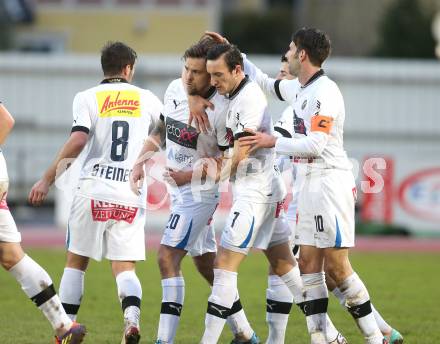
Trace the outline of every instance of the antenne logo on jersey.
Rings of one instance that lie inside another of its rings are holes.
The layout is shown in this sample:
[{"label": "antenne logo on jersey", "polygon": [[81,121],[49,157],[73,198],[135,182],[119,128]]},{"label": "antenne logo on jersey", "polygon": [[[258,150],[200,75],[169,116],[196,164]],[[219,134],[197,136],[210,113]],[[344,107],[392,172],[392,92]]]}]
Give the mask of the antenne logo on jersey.
[{"label": "antenne logo on jersey", "polygon": [[306,128],[304,123],[304,119],[298,117],[295,110],[293,110],[294,118],[294,129],[295,133],[300,134],[307,135],[307,133]]},{"label": "antenne logo on jersey", "polygon": [[166,121],[166,125],[167,139],[178,144],[188,148],[197,149],[197,140],[199,134],[195,128],[189,126],[185,123],[175,120],[167,116]]},{"label": "antenne logo on jersey", "polygon": [[141,117],[140,106],[140,94],[136,91],[123,90],[121,91],[103,91],[96,94],[98,102],[99,117]]}]

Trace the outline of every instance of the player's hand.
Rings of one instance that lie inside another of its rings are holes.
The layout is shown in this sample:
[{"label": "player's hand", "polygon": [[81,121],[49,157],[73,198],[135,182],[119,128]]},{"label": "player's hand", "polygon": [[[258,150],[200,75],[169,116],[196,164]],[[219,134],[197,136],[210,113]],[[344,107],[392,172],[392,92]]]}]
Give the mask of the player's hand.
[{"label": "player's hand", "polygon": [[216,32],[206,31],[205,30],[205,35],[207,35],[211,37],[214,41],[218,43],[222,43],[229,44],[229,41],[224,37],[220,34]]},{"label": "player's hand", "polygon": [[181,186],[191,182],[192,175],[192,171],[176,171],[171,169],[167,169],[164,173],[163,176],[164,180],[168,183],[173,186]]},{"label": "player's hand", "polygon": [[251,146],[249,153],[251,153],[261,148],[270,148],[274,147],[276,142],[277,138],[271,135],[264,133],[245,128],[244,131],[253,134],[250,136],[246,136],[239,138],[239,142],[240,146]]},{"label": "player's hand", "polygon": [[42,179],[35,183],[30,192],[28,198],[29,203],[34,206],[40,206],[44,201],[49,191],[50,185],[51,184],[44,179]]},{"label": "player's hand", "polygon": [[139,196],[140,194],[140,190],[142,187],[145,178],[144,165],[143,163],[139,163],[134,165],[133,169],[130,175],[130,187],[133,192],[137,195]]},{"label": "player's hand", "polygon": [[205,111],[209,108],[214,111],[214,105],[207,100],[199,96],[188,96],[188,103],[190,111],[190,117],[189,115],[188,125],[191,125],[194,121],[197,131],[201,131],[206,134],[211,130],[211,128],[208,117]]},{"label": "player's hand", "polygon": [[209,157],[203,158],[197,160],[194,164],[193,169],[193,174],[191,178],[199,181],[206,180],[210,182],[218,182],[220,170],[222,165],[223,159],[222,157]]}]

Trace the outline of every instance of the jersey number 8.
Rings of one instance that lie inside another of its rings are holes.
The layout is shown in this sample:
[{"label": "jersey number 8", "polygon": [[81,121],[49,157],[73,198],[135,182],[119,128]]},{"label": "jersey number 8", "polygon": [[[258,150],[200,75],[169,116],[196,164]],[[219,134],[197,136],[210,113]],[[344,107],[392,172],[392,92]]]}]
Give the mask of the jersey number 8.
[{"label": "jersey number 8", "polygon": [[127,158],[126,154],[127,150],[129,133],[129,123],[125,121],[114,121],[112,124],[112,137],[111,156],[111,160],[116,161],[123,161]]}]

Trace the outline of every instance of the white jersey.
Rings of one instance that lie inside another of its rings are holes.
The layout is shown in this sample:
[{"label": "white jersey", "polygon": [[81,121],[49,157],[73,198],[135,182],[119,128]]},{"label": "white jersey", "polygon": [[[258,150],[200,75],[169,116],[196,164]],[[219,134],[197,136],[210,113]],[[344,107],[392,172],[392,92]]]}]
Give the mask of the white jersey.
[{"label": "white jersey", "polygon": [[294,120],[294,115],[292,106],[288,106],[282,113],[280,117],[276,123],[274,124],[274,128],[275,132],[278,132],[280,137],[285,137],[292,138],[294,134],[293,124]]},{"label": "white jersey", "polygon": [[81,154],[83,162],[77,193],[78,195],[89,198],[118,204],[146,208],[146,182],[142,187],[140,196],[135,195],[130,189],[129,176],[147,137],[150,127],[158,121],[163,107],[159,99],[151,92],[129,84],[124,80],[116,78],[104,80],[100,85],[76,94],[73,104],[73,124],[72,131],[83,131],[89,133],[89,138],[86,146]]},{"label": "white jersey", "polygon": [[[218,94],[215,89],[211,89],[208,99],[215,107],[215,111],[208,109],[206,111],[211,125],[212,131],[207,134],[200,133],[193,127],[187,125],[190,113],[188,103],[187,93],[184,87],[182,79],[176,79],[169,84],[164,97],[164,118],[166,130],[166,147],[167,167],[177,170],[184,171],[192,170],[199,159],[206,157],[217,157],[221,156],[221,152],[218,146],[217,142],[225,137],[225,117],[228,101],[225,97]],[[178,187],[169,187],[172,202],[191,202],[195,201],[212,202],[218,203],[218,183],[209,182],[200,185],[199,181],[196,180],[191,183]]]},{"label": "white jersey", "polygon": [[9,180],[8,175],[6,162],[2,152],[0,148],[0,181],[7,181]]},{"label": "white jersey", "polygon": [[[287,100],[293,107],[295,137],[301,139],[309,136],[304,145],[298,147],[298,151],[293,150],[292,152],[295,157],[318,158],[316,167],[330,168],[337,168],[347,170],[353,168],[343,147],[343,127],[345,119],[345,109],[342,95],[337,85],[331,80],[320,70],[311,79],[308,83],[303,86],[295,88],[296,92],[292,95],[290,83],[295,81],[283,80],[275,84],[275,86],[282,98]],[[285,144],[287,139],[283,138],[277,144],[277,151],[286,153]],[[318,151],[310,147],[316,143],[323,145],[322,150]]]},{"label": "white jersey", "polygon": [[[0,147],[0,181],[7,181],[9,180],[7,171],[7,167],[5,159],[2,151]],[[1,100],[0,103],[1,104],[2,104]]]},{"label": "white jersey", "polygon": [[[275,151],[272,147],[271,149],[260,149],[250,154],[248,158],[239,164],[236,175],[232,179],[234,200],[247,200],[256,203],[271,203],[280,201],[285,197],[286,193],[285,187],[275,162]],[[265,96],[257,84],[246,77],[237,88],[234,92],[229,95],[229,105],[227,114],[226,125],[227,134],[225,140],[229,140],[230,147],[233,147],[233,141],[237,140],[241,137],[246,135],[245,128],[273,134],[273,126],[271,118],[267,111],[267,101]],[[224,141],[223,146],[228,143]]]},{"label": "white jersey", "polygon": [[291,80],[277,80],[270,78],[249,61],[245,60],[246,68],[253,70],[256,81],[265,92],[275,95],[281,100],[289,102],[293,109],[293,115],[294,139],[284,138],[277,139],[276,151],[282,154],[292,155],[298,161],[307,163],[313,161],[312,168],[334,168],[349,170],[352,166],[343,147],[343,127],[345,119],[345,108],[342,95],[337,85],[325,75],[323,70],[319,70],[305,85],[301,86],[297,79]]}]

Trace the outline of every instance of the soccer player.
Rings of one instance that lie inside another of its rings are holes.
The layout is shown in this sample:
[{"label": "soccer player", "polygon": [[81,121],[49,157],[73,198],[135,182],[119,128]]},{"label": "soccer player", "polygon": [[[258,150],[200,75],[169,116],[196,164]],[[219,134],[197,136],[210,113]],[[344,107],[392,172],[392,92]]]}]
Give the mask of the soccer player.
[{"label": "soccer player", "polygon": [[[210,85],[210,76],[206,70],[206,56],[208,49],[216,43],[210,38],[201,40],[187,49],[183,56],[184,66],[182,77],[171,82],[165,94],[163,116],[146,142],[132,173],[132,188],[137,193],[137,183],[145,178],[144,163],[165,141],[166,145],[167,169],[166,178],[170,183],[171,213],[162,238],[158,254],[158,261],[162,279],[162,304],[156,343],[173,343],[174,341],[184,302],[185,284],[181,268],[181,262],[187,253],[191,255],[198,270],[212,287],[214,277],[213,266],[217,248],[212,218],[219,201],[218,183],[213,180],[202,181],[202,158],[218,158],[222,154],[217,144],[219,137],[223,138],[225,134],[225,113],[228,101],[216,92],[215,88]],[[196,129],[187,125],[189,114],[188,95],[198,95],[210,100],[215,106],[215,110],[208,110],[208,114],[213,130],[208,134],[199,134]],[[235,336],[233,343],[257,343],[258,340],[245,315],[237,292],[232,309],[227,320]],[[212,166],[217,169],[215,159],[212,159]]]},{"label": "soccer player", "polygon": [[376,344],[389,343],[388,338],[384,338],[375,320],[367,289],[357,274],[353,271],[348,256],[349,248],[354,246],[354,216],[355,184],[351,165],[343,148],[343,126],[345,115],[343,98],[336,84],[326,76],[321,66],[330,53],[330,41],[327,35],[316,29],[303,28],[297,31],[293,36],[287,56],[291,73],[299,76],[300,88],[296,82],[285,80],[262,79],[259,83],[264,89],[276,95],[282,100],[286,100],[293,106],[295,134],[301,136],[296,138],[278,138],[269,134],[252,131],[247,131],[255,135],[240,138],[240,144],[244,147],[250,147],[251,152],[260,149],[275,148],[278,153],[292,155],[297,162],[306,164],[308,170],[299,194],[298,207],[298,222],[295,235],[295,243],[300,245],[300,264],[306,295],[306,311],[308,328],[313,343],[326,343],[325,334],[324,317],[327,310],[328,296],[323,268],[325,259],[327,271],[344,297],[347,308],[355,320],[368,344]]},{"label": "soccer player", "polygon": [[73,124],[70,137],[41,180],[34,185],[29,195],[30,204],[38,205],[42,203],[55,180],[57,168],[64,159],[77,157],[82,152],[83,162],[79,182],[70,213],[67,234],[67,260],[60,286],[60,298],[66,311],[72,319],[76,318],[82,300],[84,285],[84,276],[90,258],[100,261],[103,257],[110,260],[124,317],[124,326],[123,343],[139,343],[139,324],[142,293],[141,285],[135,271],[135,262],[145,260],[145,247],[144,234],[146,199],[146,185],[142,185],[140,192],[136,196],[130,191],[129,175],[148,133],[149,128],[158,121],[163,107],[161,101],[149,91],[131,85],[137,56],[135,51],[121,42],[108,42],[101,51],[101,62],[104,78],[100,84],[77,94],[73,102]]},{"label": "soccer player", "polygon": [[[288,288],[278,276],[273,273],[270,268],[268,280],[268,288],[266,292],[267,300],[266,319],[269,329],[267,344],[283,344],[290,310],[293,300],[292,296]],[[293,238],[295,230],[296,220],[296,212],[298,193],[305,172],[301,165],[291,163],[291,157],[283,154],[277,154],[277,165],[281,172],[291,170],[293,183],[292,190],[292,199],[289,204],[286,217]],[[294,134],[293,127],[293,109],[289,105],[282,113],[280,117],[274,126],[274,136],[291,138]],[[348,342],[342,335],[335,327],[328,316],[327,318],[326,331],[327,342],[331,344],[343,344]],[[280,80],[284,79],[297,81],[296,77],[289,72],[289,67],[287,58],[284,54],[281,59],[281,63],[279,71],[276,78]],[[245,68],[256,78],[261,71],[252,64],[247,61]],[[293,253],[296,257],[300,246],[294,245],[293,249]]]},{"label": "soccer player", "polygon": [[[39,308],[50,323],[55,332],[55,343],[72,344],[81,343],[87,331],[84,326],[74,322],[68,317],[61,305],[61,301],[56,293],[52,280],[45,270],[31,258],[23,252],[20,244],[21,236],[17,229],[15,222],[8,208],[6,199],[9,183],[6,162],[0,149],[0,262],[4,269],[11,273],[20,285],[25,293],[35,304]],[[3,104],[0,101],[0,144],[4,143],[14,124],[14,119]]]},{"label": "soccer player", "polygon": [[247,148],[239,148],[237,139],[247,134],[242,130],[247,127],[272,133],[273,125],[267,111],[267,101],[260,88],[243,73],[243,60],[240,52],[234,45],[220,44],[210,49],[208,53],[207,69],[211,76],[211,83],[219,93],[226,96],[229,102],[226,120],[227,135],[220,145],[228,148],[224,154],[220,176],[222,180],[229,177],[233,185],[233,204],[222,234],[220,247],[215,262],[213,290],[208,300],[208,306],[205,322],[205,330],[201,343],[216,343],[222,331],[226,317],[232,307],[237,290],[237,272],[241,263],[245,258],[251,247],[263,249],[275,273],[281,277],[291,291],[298,304],[302,298],[302,285],[299,271],[289,245],[289,230],[283,215],[282,205],[285,194],[285,189],[279,173],[274,165],[274,149],[268,149],[249,156]]}]

